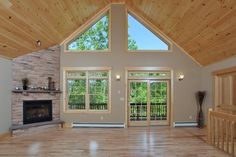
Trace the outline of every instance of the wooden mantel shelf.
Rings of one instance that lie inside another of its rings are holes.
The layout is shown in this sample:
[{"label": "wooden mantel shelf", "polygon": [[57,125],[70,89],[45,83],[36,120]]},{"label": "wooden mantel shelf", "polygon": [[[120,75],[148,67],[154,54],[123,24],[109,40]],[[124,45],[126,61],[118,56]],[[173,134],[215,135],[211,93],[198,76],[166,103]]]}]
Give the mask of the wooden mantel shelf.
[{"label": "wooden mantel shelf", "polygon": [[61,91],[57,91],[43,90],[14,90],[11,92],[16,93],[20,93],[24,94],[31,93],[45,93],[54,94],[58,94],[63,93]]}]

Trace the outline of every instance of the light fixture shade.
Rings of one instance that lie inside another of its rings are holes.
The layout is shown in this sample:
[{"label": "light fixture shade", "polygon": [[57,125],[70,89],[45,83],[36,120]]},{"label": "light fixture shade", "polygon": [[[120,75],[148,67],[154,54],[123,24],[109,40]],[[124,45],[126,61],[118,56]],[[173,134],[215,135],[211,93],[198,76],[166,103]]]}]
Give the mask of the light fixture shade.
[{"label": "light fixture shade", "polygon": [[117,74],[116,76],[116,80],[120,80],[121,76]]},{"label": "light fixture shade", "polygon": [[178,77],[179,82],[180,81],[184,80],[184,75],[182,74],[181,73]]}]

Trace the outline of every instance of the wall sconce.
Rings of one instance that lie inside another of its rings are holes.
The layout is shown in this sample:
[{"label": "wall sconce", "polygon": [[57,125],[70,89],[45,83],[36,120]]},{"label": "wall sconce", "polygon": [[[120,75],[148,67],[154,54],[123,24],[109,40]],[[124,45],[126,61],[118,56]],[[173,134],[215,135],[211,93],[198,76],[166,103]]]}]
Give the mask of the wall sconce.
[{"label": "wall sconce", "polygon": [[118,81],[122,78],[121,77],[118,73],[116,76],[116,80]]},{"label": "wall sconce", "polygon": [[184,76],[185,75],[181,74],[179,75],[178,76],[178,80],[180,81],[184,80]]}]

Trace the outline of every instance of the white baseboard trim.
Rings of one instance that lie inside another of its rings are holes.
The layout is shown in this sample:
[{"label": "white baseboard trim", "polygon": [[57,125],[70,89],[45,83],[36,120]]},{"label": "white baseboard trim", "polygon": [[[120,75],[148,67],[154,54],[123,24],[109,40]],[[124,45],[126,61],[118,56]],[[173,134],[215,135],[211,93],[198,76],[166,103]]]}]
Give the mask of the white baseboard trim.
[{"label": "white baseboard trim", "polygon": [[194,127],[198,126],[197,122],[173,122],[173,127]]},{"label": "white baseboard trim", "polygon": [[77,128],[81,127],[86,128],[125,128],[125,124],[123,123],[85,123],[77,122],[73,122],[72,125],[73,128]]}]

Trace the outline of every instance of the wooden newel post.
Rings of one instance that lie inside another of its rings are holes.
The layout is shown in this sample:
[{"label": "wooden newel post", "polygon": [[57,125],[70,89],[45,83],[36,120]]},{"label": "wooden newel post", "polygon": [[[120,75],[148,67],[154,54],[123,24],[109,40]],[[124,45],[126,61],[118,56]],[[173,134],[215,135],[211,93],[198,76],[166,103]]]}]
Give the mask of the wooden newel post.
[{"label": "wooden newel post", "polygon": [[211,128],[212,130],[211,125],[211,112],[214,110],[211,108],[209,108],[208,113],[207,126],[207,142],[208,144],[212,144],[212,138],[211,140],[212,134],[211,136],[212,131]]}]

